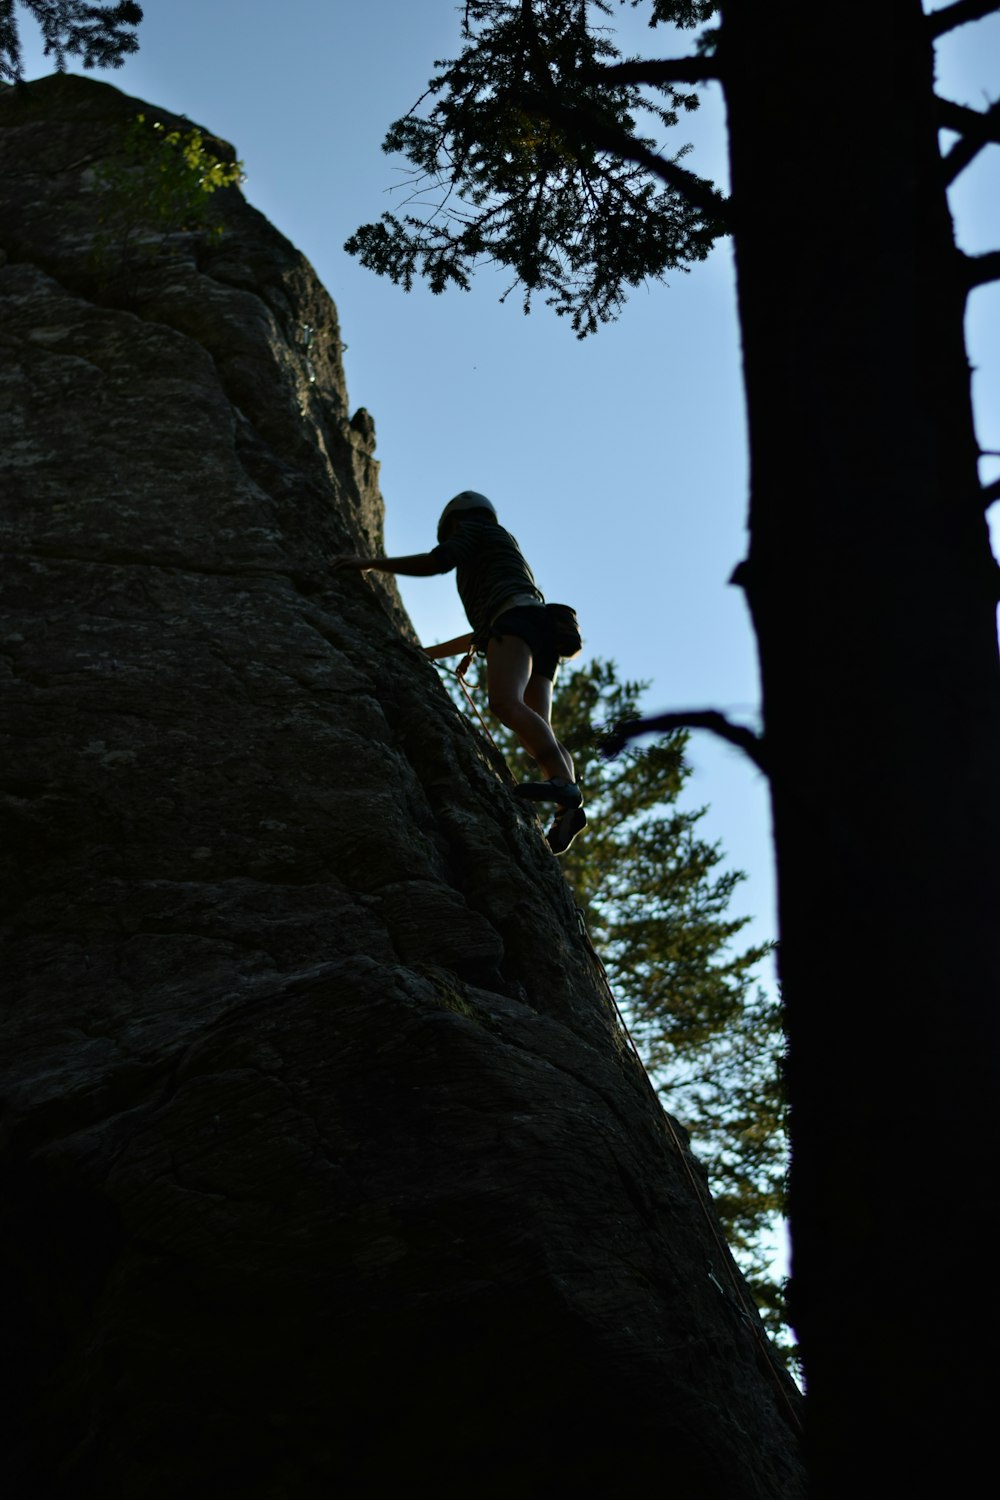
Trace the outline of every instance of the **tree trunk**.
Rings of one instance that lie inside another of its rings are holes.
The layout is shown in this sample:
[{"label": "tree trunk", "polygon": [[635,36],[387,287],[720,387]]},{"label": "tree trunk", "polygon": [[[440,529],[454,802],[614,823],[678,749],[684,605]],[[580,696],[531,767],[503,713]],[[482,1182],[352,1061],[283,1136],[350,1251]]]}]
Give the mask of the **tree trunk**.
[{"label": "tree trunk", "polygon": [[996,578],[979,487],[963,328],[964,292],[935,140],[932,51],[918,0],[852,8],[735,1],[724,5],[723,61],[730,136],[739,304],[748,400],[752,492],[750,558],[742,571],[759,645],[779,887],[780,970],[790,1032],[792,1313],[804,1354],[812,1497],[907,1492],[911,1483],[965,1493],[961,1480],[992,1464],[992,1432],[979,1368],[990,1296],[975,1283],[995,1226],[997,1001],[1000,990],[1000,700],[996,628]]},{"label": "tree trunk", "polygon": [[719,1233],[700,1171],[627,1047],[536,815],[509,794],[510,773],[451,705],[391,589],[327,571],[331,553],[379,549],[382,514],[371,419],[347,412],[336,311],[304,259],[234,191],[219,197],[222,240],[179,234],[122,253],[101,245],[99,168],[142,105],[95,81],[58,76],[0,96],[0,267],[6,727],[2,813],[7,882],[2,1233],[5,1367],[14,1377],[2,1463],[9,1494],[79,1500],[237,1493],[244,1500],[432,1494],[442,1499],[646,1490],[665,1473],[685,1500],[796,1500],[802,1493],[793,1386],[778,1368]]}]

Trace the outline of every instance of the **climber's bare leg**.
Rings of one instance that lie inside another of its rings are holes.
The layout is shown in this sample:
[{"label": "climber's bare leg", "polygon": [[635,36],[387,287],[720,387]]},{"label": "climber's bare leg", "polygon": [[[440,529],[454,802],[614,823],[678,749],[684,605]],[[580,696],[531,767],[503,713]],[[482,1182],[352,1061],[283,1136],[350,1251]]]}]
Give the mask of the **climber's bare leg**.
[{"label": "climber's bare leg", "polygon": [[[490,708],[505,726],[510,728],[526,751],[535,759],[546,778],[573,780],[573,764],[555,737],[547,716],[551,706],[551,683],[547,699],[536,690],[531,696],[546,710],[543,714],[524,700],[532,678],[532,655],[529,646],[520,637],[509,634],[499,638],[490,639],[487,650],[487,677]],[[545,680],[535,678],[536,684]]]},{"label": "climber's bare leg", "polygon": [[[546,839],[553,853],[558,855],[566,852],[579,834],[587,827],[588,820],[581,803],[577,805],[564,806],[558,811],[546,835]],[[525,691],[525,703],[550,725],[553,688],[552,681],[532,673]],[[558,747],[568,769],[567,780],[575,784],[573,761],[565,747],[557,741]],[[530,789],[523,782],[518,790],[521,795],[530,795]],[[544,793],[546,789],[539,787],[534,790]],[[553,800],[544,797],[538,800]]]},{"label": "climber's bare leg", "polygon": [[[553,688],[552,681],[533,672],[525,689],[524,700],[527,706],[532,709],[551,727]],[[575,783],[574,768],[572,758],[562,742],[555,740],[567,768],[566,779]]]}]

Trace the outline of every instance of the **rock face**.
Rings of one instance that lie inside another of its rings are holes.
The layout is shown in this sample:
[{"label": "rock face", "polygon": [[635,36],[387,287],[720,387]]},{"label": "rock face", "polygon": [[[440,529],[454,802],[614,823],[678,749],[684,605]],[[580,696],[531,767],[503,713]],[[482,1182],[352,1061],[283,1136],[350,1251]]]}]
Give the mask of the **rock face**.
[{"label": "rock face", "polygon": [[507,769],[451,705],[390,587],[327,572],[330,553],[378,547],[382,514],[371,418],[348,410],[335,309],[307,263],[233,188],[217,195],[225,234],[172,233],[117,266],[100,254],[100,163],[114,159],[134,113],[188,126],[90,79],[57,76],[0,96],[0,420],[3,550],[5,972],[3,1250],[10,1431],[1,1460],[8,1495],[153,1499],[220,1492],[262,1500],[425,1491],[441,1496],[551,1495],[653,1479],[683,1500],[799,1496],[794,1387],[778,1372],[723,1246],[695,1164],[669,1125],[623,1037],[534,814],[511,799]]}]

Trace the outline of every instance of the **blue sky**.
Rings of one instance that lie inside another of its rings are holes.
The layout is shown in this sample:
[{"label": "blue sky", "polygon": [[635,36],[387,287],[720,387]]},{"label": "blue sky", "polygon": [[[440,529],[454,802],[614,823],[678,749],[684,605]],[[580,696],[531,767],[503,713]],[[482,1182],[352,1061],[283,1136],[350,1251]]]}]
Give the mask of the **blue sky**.
[{"label": "blue sky", "polygon": [[[244,193],[307,256],[339,306],[350,400],[376,418],[389,552],[426,550],[443,502],[462,487],[485,491],[520,541],[547,596],[578,607],[589,653],[617,660],[624,677],[651,681],[646,710],[713,707],[754,726],[759,694],[753,638],[741,593],[726,582],[746,548],[747,466],[731,251],[725,242],[700,267],[634,293],[619,322],[582,343],[544,307],[525,319],[516,295],[501,307],[505,275],[485,269],[470,294],[405,293],[360,268],[341,248],[351,231],[399,201],[400,166],[379,150],[386,126],[419,99],[436,58],[455,55],[460,7],[450,0],[145,0],[140,52],[121,69],[101,76],[126,92],[186,116],[234,143],[248,173]],[[723,846],[726,866],[747,872],[732,909],[753,917],[748,942],[776,936],[767,790],[759,773],[736,751],[700,734],[692,739],[687,805],[708,805],[701,835]],[[950,97],[980,108],[1000,93],[1000,18],[995,17],[947,37],[939,50],[939,87]],[[1000,451],[1000,286],[977,290],[970,308],[969,337],[981,445]],[[952,191],[960,244],[973,253],[1000,247],[1000,148],[991,147]],[[416,630],[426,642],[451,637],[466,628],[453,578],[400,581]],[[702,90],[703,108],[680,125],[670,149],[694,142],[688,165],[726,186],[724,120],[715,86]],[[621,11],[624,52],[677,56],[691,41],[645,27],[644,13]],[[19,7],[28,79],[51,71],[31,23]],[[984,461],[983,480],[1000,473],[1000,460]]]}]

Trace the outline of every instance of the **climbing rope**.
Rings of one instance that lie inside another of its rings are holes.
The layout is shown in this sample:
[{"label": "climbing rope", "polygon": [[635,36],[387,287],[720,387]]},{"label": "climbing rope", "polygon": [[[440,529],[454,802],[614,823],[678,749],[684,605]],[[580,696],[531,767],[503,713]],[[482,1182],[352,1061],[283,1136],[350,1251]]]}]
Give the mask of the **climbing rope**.
[{"label": "climbing rope", "polygon": [[[746,1309],[743,1287],[727,1246],[718,1228],[669,1113],[664,1109],[657,1091],[648,1073],[615,995],[605,966],[591,939],[582,908],[575,907],[577,922],[582,939],[594,963],[614,1013],[648,1087],[665,1122],[672,1141],[685,1170],[690,1184],[732,1284],[733,1291],[729,1293],[715,1275],[710,1261],[708,1278],[749,1328],[757,1344],[766,1367],[786,1408],[793,1426],[801,1433],[802,1424],[778,1375],[766,1336],[755,1309],[753,1317]],[[469,652],[452,672],[491,744],[501,753],[465,681],[465,674],[475,655],[475,650]]]},{"label": "climbing rope", "polygon": [[[596,967],[615,1014],[642,1073],[647,1085],[666,1121],[669,1133],[685,1167],[692,1188],[717,1240],[719,1239],[697,1180],[691,1168],[688,1157],[677,1134],[671,1117],[663,1108],[657,1091],[649,1075],[615,996],[606,968],[595,947],[589,933],[582,909],[577,906],[576,911],[579,928],[585,944]],[[747,1316],[741,1307],[742,1316]]]},{"label": "climbing rope", "polygon": [[468,686],[465,681],[465,674],[475,655],[474,649],[466,655],[455,669],[447,668],[458,682],[466,699],[490,742],[500,755],[502,754],[482,714],[474,700]]},{"label": "climbing rope", "polygon": [[597,970],[613,1010],[638,1064],[642,1075],[666,1123],[668,1131],[686,1172],[690,1184],[734,1289],[730,1294],[717,1278],[710,1262],[708,1277],[749,1328],[759,1348],[765,1364],[795,1428],[801,1433],[802,1422],[790,1401],[788,1394],[778,1376],[764,1330],[757,1315],[753,1316],[747,1311],[742,1284],[730,1254],[691,1166],[688,1153],[680,1140],[669,1113],[665,1110],[616,999],[606,968],[591,939],[582,908],[576,907],[576,914],[580,933]]}]

